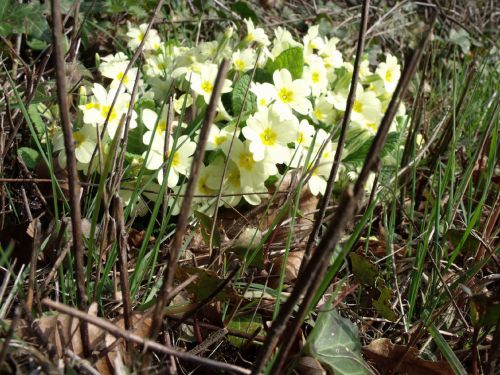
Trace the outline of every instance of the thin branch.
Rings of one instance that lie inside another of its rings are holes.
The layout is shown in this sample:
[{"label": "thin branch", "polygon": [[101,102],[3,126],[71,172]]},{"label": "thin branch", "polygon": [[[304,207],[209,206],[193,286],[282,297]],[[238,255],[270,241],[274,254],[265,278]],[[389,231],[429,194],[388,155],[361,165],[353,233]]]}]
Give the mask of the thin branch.
[{"label": "thin branch", "polygon": [[[80,197],[80,188],[72,129],[67,98],[64,55],[63,48],[63,35],[60,6],[60,0],[51,0],[51,5],[53,42],[56,70],[56,79],[57,93],[63,132],[65,149],[67,161],[68,178],[70,197],[70,202],[73,239],[73,249],[75,261],[75,269],[77,292],[78,307],[82,310],[87,311],[87,298],[85,288],[84,257],[83,236],[81,222]],[[88,326],[84,323],[80,329],[83,348],[86,357],[91,354]]]},{"label": "thin branch", "polygon": [[199,357],[189,353],[175,350],[148,339],[139,336],[121,328],[111,323],[106,320],[86,313],[48,299],[43,299],[42,304],[52,309],[69,315],[96,326],[112,334],[113,336],[122,338],[130,342],[142,345],[144,348],[148,348],[152,350],[177,357],[178,359],[198,365],[209,367],[221,371],[225,371],[236,374],[249,375],[250,371],[241,367],[222,362],[218,362],[207,358]]}]

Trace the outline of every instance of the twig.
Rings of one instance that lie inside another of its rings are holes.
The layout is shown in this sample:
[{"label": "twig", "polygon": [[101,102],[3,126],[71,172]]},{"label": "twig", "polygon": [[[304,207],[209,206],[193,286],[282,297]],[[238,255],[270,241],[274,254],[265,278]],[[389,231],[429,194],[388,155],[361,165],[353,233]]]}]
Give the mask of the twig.
[{"label": "twig", "polygon": [[358,37],[356,54],[353,71],[352,79],[348,96],[340,134],[334,158],[334,161],[329,175],[325,191],[320,202],[320,207],[315,219],[311,233],[308,239],[299,272],[303,270],[310,258],[312,246],[317,238],[328,206],[339,167],[346,138],[350,117],[355,100],[357,87],[358,83],[360,66],[365,44],[365,38],[369,15],[369,10],[370,0],[364,0],[362,6],[361,12],[360,31]]},{"label": "twig", "polygon": [[228,330],[226,328],[222,328],[210,334],[205,341],[195,347],[188,352],[194,355],[200,354],[207,350],[211,345],[220,340],[228,334]]},{"label": "twig", "polygon": [[169,254],[168,265],[164,273],[164,279],[154,311],[149,337],[155,339],[158,335],[163,316],[163,311],[170,298],[169,294],[172,290],[177,261],[187,227],[191,206],[201,164],[204,156],[206,144],[211,126],[217,110],[217,107],[228,68],[228,61],[223,58],[215,81],[213,90],[200,133],[197,147],[194,154],[193,161],[186,189],[185,196],[183,200],[174,238]]},{"label": "twig", "polygon": [[497,321],[496,326],[491,345],[490,351],[490,355],[487,374],[490,375],[494,375],[498,358],[500,354],[500,317]]},{"label": "twig", "polygon": [[127,244],[127,235],[125,227],[123,208],[123,204],[121,198],[116,195],[113,200],[114,213],[114,217],[116,229],[116,237],[118,252],[118,264],[120,275],[120,285],[122,293],[123,305],[124,325],[127,330],[132,329],[131,305],[128,273],[127,262],[128,245]]},{"label": "twig", "polygon": [[113,324],[106,320],[86,313],[48,299],[43,299],[42,304],[59,312],[70,315],[100,328],[110,333],[116,337],[120,337],[131,342],[139,344],[145,347],[168,355],[172,355],[184,361],[216,369],[220,371],[227,371],[231,373],[249,375],[250,371],[241,367],[221,362],[219,362],[206,358],[196,356],[186,352],[178,351],[160,344],[156,342],[139,336],[123,329]]},{"label": "twig", "polygon": [[[87,300],[85,288],[84,259],[83,235],[81,224],[80,195],[80,187],[77,169],[72,129],[66,92],[66,86],[65,67],[62,36],[63,32],[62,27],[60,5],[60,0],[51,0],[51,12],[53,25],[52,29],[56,71],[56,79],[57,93],[60,111],[66,156],[67,160],[68,180],[69,185],[71,216],[73,239],[73,249],[75,260],[75,269],[78,305],[80,309],[87,311]],[[84,354],[88,357],[91,353],[88,328],[86,324],[82,324],[81,331],[80,329]]]},{"label": "twig", "polygon": [[[297,333],[319,286],[330,263],[330,257],[346,227],[356,212],[358,204],[364,191],[364,186],[370,174],[379,165],[379,154],[385,142],[390,126],[399,106],[401,99],[405,94],[409,86],[410,81],[416,70],[423,52],[430,38],[432,26],[428,31],[409,61],[405,68],[365,160],[364,164],[353,189],[348,188],[341,199],[337,212],[327,229],[317,249],[313,254],[303,272],[299,275],[291,294],[280,310],[267,335],[266,340],[255,362],[252,374],[261,374],[284,331],[297,303],[304,297],[299,307],[297,317],[288,328],[287,335],[293,338]],[[277,360],[271,372],[275,373],[283,365],[284,357],[292,340],[288,340],[281,352],[283,356]],[[347,254],[341,254],[336,260],[342,262]]]}]

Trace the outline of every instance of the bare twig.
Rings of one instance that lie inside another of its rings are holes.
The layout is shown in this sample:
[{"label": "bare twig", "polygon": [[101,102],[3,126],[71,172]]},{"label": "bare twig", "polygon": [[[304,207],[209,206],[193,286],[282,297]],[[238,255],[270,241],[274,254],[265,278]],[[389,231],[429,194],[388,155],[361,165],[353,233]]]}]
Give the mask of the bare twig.
[{"label": "bare twig", "polygon": [[[371,172],[377,168],[379,163],[379,154],[385,142],[390,126],[399,106],[401,99],[406,93],[411,79],[416,70],[421,57],[431,35],[431,27],[417,49],[413,54],[405,68],[365,160],[365,162],[353,189],[347,189],[343,196],[337,209],[337,213],[333,218],[315,252],[299,277],[291,294],[280,310],[278,316],[267,333],[266,340],[255,362],[252,374],[260,374],[269,359],[284,331],[297,303],[303,298],[296,317],[291,323],[287,331],[288,337],[295,337],[309,308],[312,301],[330,263],[330,257],[346,227],[356,212],[358,204],[364,191],[364,186]],[[275,362],[271,372],[276,373],[283,365],[283,356]],[[281,354],[286,353],[291,339],[285,342]],[[347,254],[341,254],[337,260],[342,262]]]},{"label": "bare twig", "polygon": [[241,367],[222,362],[218,362],[210,359],[196,356],[186,352],[178,351],[160,344],[156,342],[139,336],[123,329],[111,323],[106,320],[86,313],[48,299],[43,299],[42,304],[59,312],[73,316],[79,319],[96,326],[110,333],[116,337],[120,337],[126,340],[143,346],[143,347],[169,355],[172,355],[180,359],[194,364],[216,369],[220,371],[227,371],[231,373],[249,375],[250,371]]},{"label": "bare twig", "polygon": [[316,240],[323,221],[328,206],[339,167],[346,138],[350,117],[355,100],[358,83],[360,67],[365,44],[365,38],[369,15],[369,0],[364,0],[362,5],[361,14],[360,30],[358,38],[357,47],[350,90],[347,99],[346,107],[343,119],[339,138],[331,170],[327,182],[326,188],[321,200],[319,209],[314,222],[312,231],[308,239],[299,272],[303,270],[310,258],[312,246]]},{"label": "bare twig", "polygon": [[[53,26],[52,28],[56,70],[56,83],[64,141],[67,163],[69,185],[72,229],[73,237],[73,249],[75,260],[75,269],[77,293],[78,304],[79,308],[85,311],[87,310],[87,299],[85,287],[83,235],[81,224],[80,195],[80,187],[77,169],[72,129],[66,92],[66,84],[65,67],[62,35],[63,35],[60,6],[60,0],[51,0],[51,10]],[[89,356],[91,354],[88,328],[86,324],[82,324],[80,332],[85,356]]]},{"label": "bare twig", "polygon": [[116,238],[118,250],[118,263],[120,275],[120,285],[122,293],[124,318],[125,329],[129,330],[132,326],[130,290],[129,286],[127,252],[128,254],[127,236],[124,219],[123,204],[119,196],[115,196],[113,200],[114,212],[114,217],[116,229]]}]

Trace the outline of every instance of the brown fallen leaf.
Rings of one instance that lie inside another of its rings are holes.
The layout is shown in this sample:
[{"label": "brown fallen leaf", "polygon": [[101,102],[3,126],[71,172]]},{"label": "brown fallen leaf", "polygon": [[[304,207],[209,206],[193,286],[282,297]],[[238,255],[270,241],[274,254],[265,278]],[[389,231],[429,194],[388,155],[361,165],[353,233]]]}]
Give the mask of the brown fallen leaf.
[{"label": "brown fallen leaf", "polygon": [[[285,283],[289,284],[297,279],[298,274],[302,260],[304,255],[304,251],[295,251],[289,253],[287,259],[286,259],[284,279]],[[270,285],[276,284],[277,286],[279,283],[279,278],[283,265],[284,255],[282,255],[274,260],[271,274],[276,277],[270,279]]]},{"label": "brown fallen leaf", "polygon": [[[367,361],[382,374],[391,374],[395,366],[401,359],[406,351],[406,346],[393,344],[390,339],[382,338],[372,341],[369,345],[362,348],[362,352]],[[436,362],[425,360],[419,357],[419,352],[416,348],[411,347],[401,363],[397,373],[407,375],[453,375],[454,373],[450,365],[445,361],[438,361]]]}]

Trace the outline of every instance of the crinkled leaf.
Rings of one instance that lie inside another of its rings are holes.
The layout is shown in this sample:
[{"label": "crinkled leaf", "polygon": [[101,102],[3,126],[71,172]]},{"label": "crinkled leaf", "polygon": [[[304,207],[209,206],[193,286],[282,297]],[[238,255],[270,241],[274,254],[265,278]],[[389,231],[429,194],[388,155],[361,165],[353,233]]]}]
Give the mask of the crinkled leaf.
[{"label": "crinkled leaf", "polygon": [[[198,275],[197,279],[192,282],[187,288],[188,291],[194,295],[196,302],[202,300],[210,296],[223,281],[214,271],[200,268],[188,267],[180,267],[176,269],[175,277],[178,282],[183,282],[193,275]],[[229,283],[213,298],[219,300],[231,299],[240,297],[236,290]]]},{"label": "crinkled leaf", "polygon": [[249,74],[246,74],[241,76],[235,84],[232,93],[231,100],[232,110],[234,115],[237,116],[243,108],[243,112],[251,111],[255,110],[255,96],[252,92],[248,91],[247,98],[244,104],[245,93],[250,84],[251,78]]},{"label": "crinkled leaf", "polygon": [[355,277],[362,283],[374,287],[376,286],[376,280],[379,274],[379,270],[377,266],[365,257],[356,253],[351,253],[350,257],[352,265],[352,270]]},{"label": "crinkled leaf", "polygon": [[372,301],[374,307],[380,316],[391,321],[395,321],[397,317],[394,311],[391,306],[390,300],[392,297],[392,290],[384,286],[380,288],[380,294],[378,299]]},{"label": "crinkled leaf", "polygon": [[[204,214],[198,211],[195,211],[194,214],[200,225],[200,231],[203,239],[207,246],[210,246],[210,239],[213,223],[213,219]],[[218,232],[217,226],[214,231],[212,241],[212,245],[216,247],[220,247],[221,242],[219,230]]]},{"label": "crinkled leaf", "polygon": [[[344,163],[350,164],[356,166],[360,166],[365,160],[370,148],[373,141],[374,137],[370,137],[358,148],[354,151],[347,155],[343,160]],[[398,132],[392,132],[388,134],[385,145],[381,152],[380,156],[383,158],[393,153],[397,147],[399,143],[400,136]]]},{"label": "crinkled leaf", "polygon": [[35,169],[39,156],[39,155],[38,151],[28,147],[22,147],[17,150],[18,151],[18,155],[23,161],[29,169]]},{"label": "crinkled leaf", "polygon": [[358,336],[358,331],[355,325],[347,319],[341,317],[337,311],[332,309],[321,312],[317,321],[310,335],[306,344],[306,352],[320,361],[330,374],[342,375],[373,374],[368,365],[361,356],[361,347]]},{"label": "crinkled leaf", "polygon": [[284,51],[279,55],[272,61],[268,62],[266,69],[270,74],[277,70],[284,69],[289,70],[291,74],[293,79],[297,79],[301,78],[303,71],[304,64],[303,51],[302,47],[293,47]]}]

